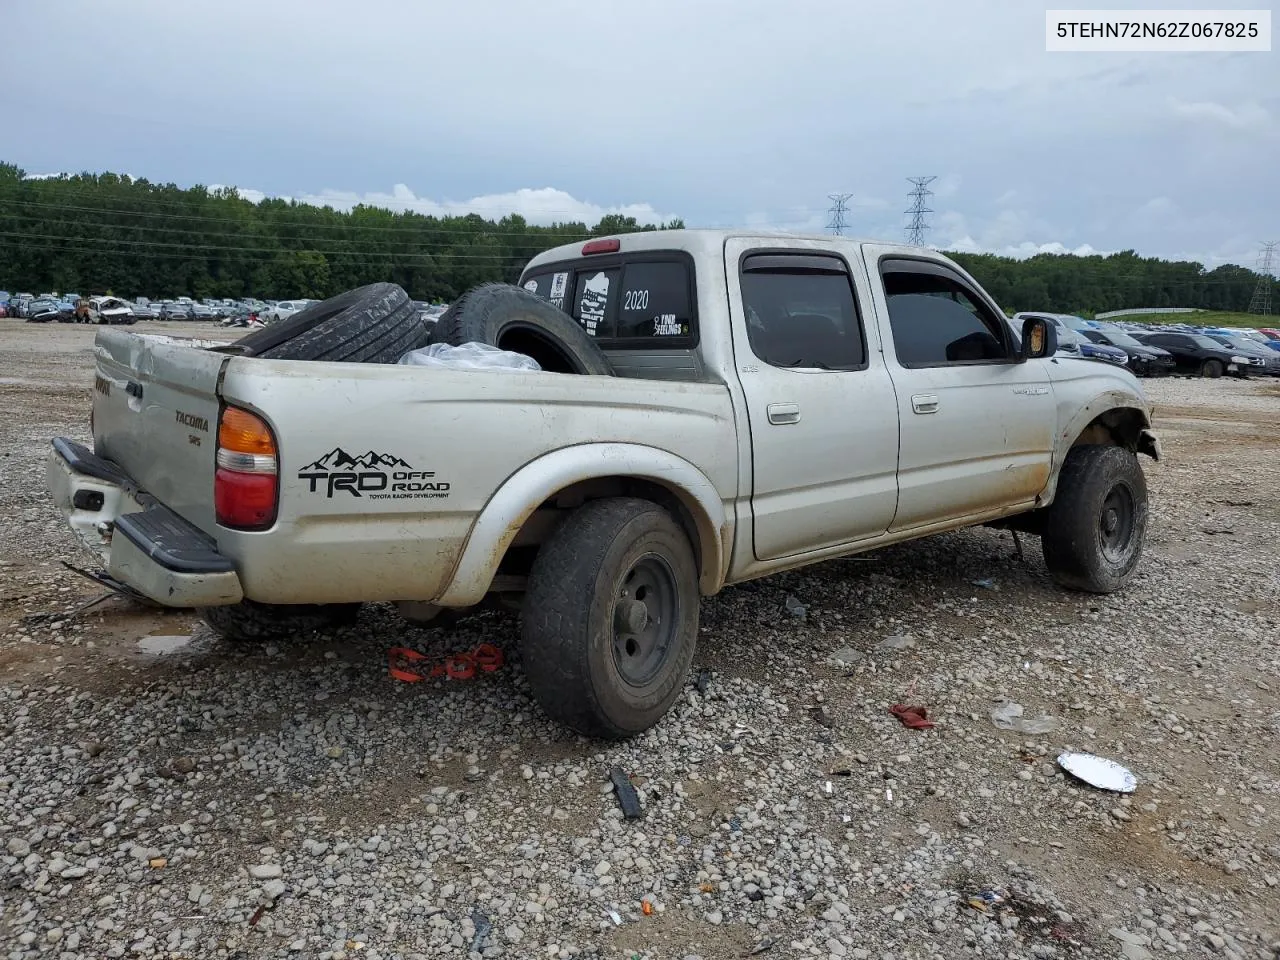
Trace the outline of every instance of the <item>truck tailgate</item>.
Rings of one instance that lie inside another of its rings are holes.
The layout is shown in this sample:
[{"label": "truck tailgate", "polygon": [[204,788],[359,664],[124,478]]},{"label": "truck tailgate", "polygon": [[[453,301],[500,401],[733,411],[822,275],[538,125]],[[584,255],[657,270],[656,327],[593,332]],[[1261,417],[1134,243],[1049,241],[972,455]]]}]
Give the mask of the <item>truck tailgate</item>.
[{"label": "truck tailgate", "polygon": [[105,328],[98,331],[95,343],[96,367],[93,407],[95,453],[116,463],[144,490],[196,526],[211,534],[215,529],[213,490],[219,405],[217,391],[220,372],[230,356],[198,348],[205,342],[138,334]]}]

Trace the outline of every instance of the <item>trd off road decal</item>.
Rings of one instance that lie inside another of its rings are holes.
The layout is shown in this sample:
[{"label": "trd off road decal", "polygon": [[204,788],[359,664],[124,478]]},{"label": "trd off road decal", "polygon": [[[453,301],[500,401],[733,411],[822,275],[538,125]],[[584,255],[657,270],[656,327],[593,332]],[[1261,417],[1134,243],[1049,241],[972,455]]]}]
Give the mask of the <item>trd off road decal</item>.
[{"label": "trd off road decal", "polygon": [[439,499],[449,497],[450,483],[437,481],[435,472],[416,471],[401,458],[372,451],[354,457],[339,447],[299,471],[298,478],[309,482],[309,493],[322,494],[329,499],[342,492],[358,497],[373,499]]}]

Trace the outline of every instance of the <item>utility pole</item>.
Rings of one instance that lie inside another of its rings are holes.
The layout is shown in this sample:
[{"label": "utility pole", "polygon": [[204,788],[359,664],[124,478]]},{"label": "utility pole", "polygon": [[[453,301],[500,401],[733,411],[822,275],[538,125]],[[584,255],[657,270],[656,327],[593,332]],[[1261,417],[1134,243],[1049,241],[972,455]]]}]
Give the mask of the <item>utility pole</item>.
[{"label": "utility pole", "polygon": [[1250,301],[1247,312],[1251,314],[1271,315],[1271,305],[1272,271],[1277,241],[1263,242],[1259,260],[1259,277]]},{"label": "utility pole", "polygon": [[927,197],[932,196],[932,192],[927,186],[938,177],[935,176],[924,176],[920,177],[907,177],[908,181],[914,185],[909,195],[912,201],[911,208],[904,212],[912,218],[906,229],[906,244],[916,246],[923,246],[926,231],[930,228],[925,216],[933,211],[926,206]]},{"label": "utility pole", "polygon": [[853,194],[848,193],[830,194],[828,198],[832,201],[832,205],[829,209],[829,216],[828,227],[836,236],[843,236],[847,225],[846,215],[848,211],[847,204]]}]

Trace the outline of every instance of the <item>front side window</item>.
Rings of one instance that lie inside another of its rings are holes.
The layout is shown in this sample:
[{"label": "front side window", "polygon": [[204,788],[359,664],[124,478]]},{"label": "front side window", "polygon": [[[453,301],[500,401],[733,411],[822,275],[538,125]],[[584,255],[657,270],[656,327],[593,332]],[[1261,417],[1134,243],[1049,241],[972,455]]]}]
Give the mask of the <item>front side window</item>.
[{"label": "front side window", "polygon": [[750,349],[760,360],[774,367],[852,370],[866,366],[866,352],[858,310],[847,268],[839,258],[798,254],[760,254],[744,258],[741,274],[741,289]]},{"label": "front side window", "polygon": [[[949,276],[927,269],[914,269],[909,265],[899,266],[885,265],[882,273],[895,349],[899,363],[906,367],[926,367],[968,363],[1001,362],[1009,358],[1007,330],[985,305],[972,296],[961,283]],[[1059,324],[1060,341],[1069,342],[1079,338]]]}]

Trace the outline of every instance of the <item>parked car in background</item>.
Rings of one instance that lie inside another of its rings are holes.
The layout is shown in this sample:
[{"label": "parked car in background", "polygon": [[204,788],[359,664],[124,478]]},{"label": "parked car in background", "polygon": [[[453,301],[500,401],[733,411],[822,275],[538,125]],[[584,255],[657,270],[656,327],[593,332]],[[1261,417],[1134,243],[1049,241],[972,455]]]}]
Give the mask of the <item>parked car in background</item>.
[{"label": "parked car in background", "polygon": [[190,309],[192,320],[212,321],[216,315],[214,310],[209,305],[202,303],[192,303],[187,305]]},{"label": "parked car in background", "polygon": [[[1135,334],[1135,338],[1145,344],[1162,348],[1173,355],[1178,370],[1211,378],[1221,377],[1225,373],[1247,377],[1252,366],[1249,358],[1236,353],[1207,335],[1172,331],[1156,331],[1142,334]],[[1261,360],[1256,365],[1261,368]]]},{"label": "parked car in background", "polygon": [[137,301],[133,302],[125,301],[128,303],[136,318],[140,320],[153,320],[158,319],[158,312],[150,303]]},{"label": "parked car in background", "polygon": [[51,298],[37,298],[27,302],[25,319],[29,322],[44,323],[62,319],[62,314],[60,302]]},{"label": "parked car in background", "polygon": [[190,320],[192,316],[189,304],[178,302],[172,303],[162,303],[160,310],[160,318],[163,320]]},{"label": "parked car in background", "polygon": [[1239,334],[1216,334],[1207,334],[1214,340],[1245,357],[1262,361],[1263,367],[1262,372],[1272,376],[1280,376],[1280,354],[1259,343]]},{"label": "parked car in background", "polygon": [[1084,337],[1095,344],[1102,344],[1122,350],[1126,353],[1128,367],[1138,376],[1161,376],[1173,373],[1176,366],[1175,360],[1169,352],[1158,347],[1144,344],[1128,333],[1101,329],[1091,329],[1080,332]]},{"label": "parked car in background", "polygon": [[302,299],[294,300],[280,301],[264,309],[259,313],[259,317],[266,323],[278,322],[291,316],[307,306],[312,301]]},{"label": "parked car in background", "polygon": [[134,324],[137,318],[132,305],[120,298],[107,296],[89,298],[88,303],[90,322],[95,322],[99,324]]}]

